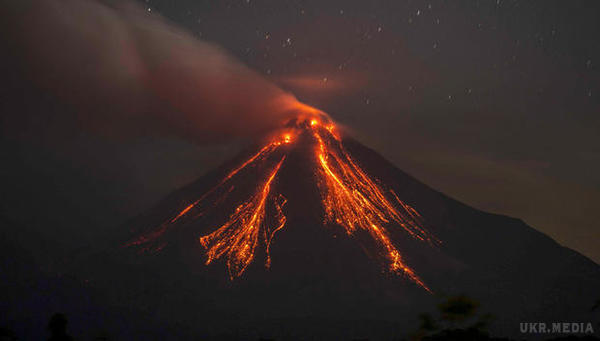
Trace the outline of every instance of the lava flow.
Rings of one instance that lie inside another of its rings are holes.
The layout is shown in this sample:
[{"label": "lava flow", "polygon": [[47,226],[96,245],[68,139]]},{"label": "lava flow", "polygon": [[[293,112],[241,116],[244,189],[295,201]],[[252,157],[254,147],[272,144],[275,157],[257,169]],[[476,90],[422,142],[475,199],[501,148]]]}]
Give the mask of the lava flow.
[{"label": "lava flow", "polygon": [[[272,171],[267,179],[258,192],[248,201],[238,206],[228,221],[217,230],[208,235],[200,237],[200,242],[207,250],[207,265],[227,253],[227,263],[231,279],[241,275],[253,259],[259,239],[259,233],[265,219],[265,211],[266,201],[269,196],[272,183],[285,159],[285,155]],[[286,219],[281,208],[286,199],[282,197],[280,202],[276,201],[278,226],[272,229],[264,228],[264,239],[268,255],[269,245],[275,233],[285,225]],[[267,257],[267,265],[270,265],[270,256]]]},{"label": "lava flow", "polygon": [[[289,143],[291,138],[289,134],[285,133],[280,139],[272,141],[260,149],[257,153],[253,155],[239,166],[228,173],[217,185],[213,187],[197,199],[178,212],[175,216],[167,220],[156,229],[143,234],[126,244],[125,246],[137,246],[147,244],[155,241],[166,232],[169,228],[174,226],[177,221],[187,215],[194,209],[204,200],[220,188],[241,171],[256,161],[265,157],[275,150],[278,147],[285,143]],[[144,251],[151,251],[157,248],[150,245],[142,249]],[[199,213],[196,217],[201,216],[203,213]]]},{"label": "lava flow", "polygon": [[334,131],[336,127],[330,124],[323,131],[318,120],[312,120],[313,134],[318,143],[316,154],[321,168],[319,172],[319,184],[322,195],[322,201],[326,214],[326,222],[334,222],[344,227],[347,233],[351,235],[359,228],[368,232],[380,245],[387,260],[391,271],[403,273],[426,290],[431,291],[411,268],[405,264],[400,253],[390,239],[384,225],[393,221],[399,225],[412,236],[421,240],[433,241],[426,231],[418,225],[416,218],[420,218],[414,209],[400,201],[394,194],[403,212],[387,199],[382,189],[356,164],[343,147],[342,141]]},{"label": "lava flow", "polygon": [[226,175],[217,185],[179,211],[156,229],[139,237],[128,244],[145,246],[142,250],[156,250],[165,246],[156,242],[165,232],[183,221],[189,222],[202,215],[199,207],[245,169],[266,163],[273,164],[254,194],[235,208],[227,221],[210,233],[199,237],[199,241],[206,251],[207,265],[220,258],[225,258],[231,280],[241,276],[256,256],[259,247],[263,247],[265,254],[265,267],[271,267],[270,245],[276,232],[284,228],[286,220],[283,208],[287,201],[283,195],[274,191],[276,180],[290,150],[281,146],[293,144],[299,138],[309,138],[314,148],[315,168],[314,172],[321,197],[325,224],[335,224],[343,227],[349,236],[360,230],[366,232],[375,242],[379,254],[391,272],[403,275],[426,290],[430,291],[426,284],[405,261],[392,239],[391,229],[398,227],[410,236],[433,245],[439,241],[423,228],[422,218],[416,210],[401,200],[395,192],[388,190],[364,171],[346,150],[337,127],[327,115],[313,109],[288,124],[286,128],[279,132],[255,154]]}]

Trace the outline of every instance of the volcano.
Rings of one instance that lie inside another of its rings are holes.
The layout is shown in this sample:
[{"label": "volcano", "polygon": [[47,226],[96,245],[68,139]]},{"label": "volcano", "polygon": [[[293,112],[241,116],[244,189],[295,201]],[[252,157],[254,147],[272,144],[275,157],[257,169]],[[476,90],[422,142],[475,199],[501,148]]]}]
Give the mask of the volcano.
[{"label": "volcano", "polygon": [[[140,246],[142,251],[158,252],[169,245],[169,235],[180,229],[196,233],[204,231],[203,216],[223,207],[232,213],[220,227],[197,238],[206,251],[206,265],[223,258],[226,262],[231,281],[240,276],[261,252],[266,269],[271,265],[271,246],[277,233],[286,227],[287,218],[284,208],[291,193],[298,193],[300,189],[286,188],[278,183],[279,178],[289,176],[283,173],[304,167],[312,174],[291,175],[298,179],[313,179],[312,187],[318,189],[320,198],[306,190],[295,198],[298,204],[310,201],[321,202],[322,226],[332,230],[341,227],[347,236],[363,235],[357,238],[372,256],[379,258],[386,264],[389,271],[404,276],[427,291],[432,291],[406,262],[393,239],[395,234],[402,232],[414,239],[433,244],[439,241],[422,227],[422,216],[413,208],[401,200],[392,189],[387,189],[378,181],[367,174],[356,162],[345,147],[336,125],[325,115],[313,116],[291,120],[284,129],[273,134],[264,145],[233,169],[216,185],[197,197],[183,201],[183,207],[179,207],[158,227],[144,232],[126,246]],[[243,177],[254,170],[258,172],[251,180]],[[251,185],[245,189],[243,183]],[[368,235],[371,239],[365,244]],[[233,201],[227,199],[231,194]]]},{"label": "volcano", "polygon": [[200,335],[216,339],[254,339],[262,337],[278,339],[387,339],[406,336],[417,328],[419,313],[433,310],[440,296],[466,294],[481,302],[481,311],[492,313],[497,318],[490,331],[499,335],[519,336],[519,322],[551,321],[594,321],[589,308],[600,294],[600,266],[572,250],[563,247],[518,219],[482,212],[458,202],[430,188],[395,167],[375,152],[349,137],[326,115],[316,110],[302,114],[219,168],[165,198],[152,209],[126,224],[127,236],[116,250],[96,253],[76,271],[105,295],[108,305],[128,310],[135,307],[162,325],[175,326],[166,334],[180,338],[193,338]]}]

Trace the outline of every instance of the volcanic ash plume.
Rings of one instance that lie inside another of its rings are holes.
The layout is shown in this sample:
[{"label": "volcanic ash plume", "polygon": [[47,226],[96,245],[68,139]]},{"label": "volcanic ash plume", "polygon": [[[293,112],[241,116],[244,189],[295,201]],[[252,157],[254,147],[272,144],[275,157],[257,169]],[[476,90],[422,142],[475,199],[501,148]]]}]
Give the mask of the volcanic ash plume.
[{"label": "volcanic ash plume", "polygon": [[[7,2],[0,18],[10,44],[7,51],[11,59],[8,64],[16,64],[23,74],[18,79],[31,79],[36,88],[56,99],[67,109],[51,113],[76,128],[86,128],[120,136],[155,134],[176,135],[199,143],[228,137],[251,136],[277,126],[296,108],[297,100],[237,61],[217,46],[201,41],[169,24],[156,13],[144,10],[129,2],[102,2],[90,0],[25,0]],[[12,119],[20,123],[32,121],[20,117],[21,113],[14,113]],[[44,115],[45,109],[34,115]]]}]

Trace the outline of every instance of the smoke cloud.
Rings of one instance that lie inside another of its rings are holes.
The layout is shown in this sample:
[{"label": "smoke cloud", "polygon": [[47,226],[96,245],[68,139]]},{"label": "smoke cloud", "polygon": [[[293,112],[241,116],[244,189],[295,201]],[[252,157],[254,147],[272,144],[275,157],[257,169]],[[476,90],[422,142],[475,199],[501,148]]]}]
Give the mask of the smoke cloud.
[{"label": "smoke cloud", "polygon": [[[21,87],[36,87],[35,95],[28,98],[17,86],[12,85],[13,91],[5,92],[2,119],[5,132],[15,124],[21,125],[36,122],[45,130],[52,126],[67,126],[82,131],[122,137],[145,135],[173,135],[200,143],[217,141],[224,138],[253,136],[279,125],[291,115],[298,106],[296,99],[242,64],[216,45],[201,41],[171,24],[157,14],[149,12],[130,2],[113,2],[89,0],[22,0],[5,2],[0,19],[9,60],[2,63],[8,73],[22,82]],[[60,105],[60,110],[41,108],[34,110],[19,110],[19,106],[27,107],[30,101],[42,101],[42,97]]]}]

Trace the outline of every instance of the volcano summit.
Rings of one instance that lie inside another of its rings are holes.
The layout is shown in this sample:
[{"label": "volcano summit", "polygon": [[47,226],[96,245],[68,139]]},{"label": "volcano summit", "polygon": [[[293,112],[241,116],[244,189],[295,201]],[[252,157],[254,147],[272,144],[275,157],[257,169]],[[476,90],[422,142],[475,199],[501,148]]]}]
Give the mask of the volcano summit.
[{"label": "volcano summit", "polygon": [[437,192],[395,167],[376,153],[349,137],[326,115],[315,110],[297,117],[219,168],[171,194],[153,208],[126,225],[127,236],[115,237],[121,246],[94,254],[74,270],[100,292],[105,292],[106,304],[120,311],[135,307],[159,325],[186,326],[176,337],[193,339],[200,335],[216,339],[256,339],[262,337],[278,339],[387,339],[406,336],[418,326],[418,313],[434,310],[441,296],[465,294],[480,302],[480,311],[492,313],[497,318],[489,328],[493,335],[519,337],[519,323],[525,321],[594,321],[590,308],[597,298],[600,285],[600,266],[572,250],[563,247],[518,219],[478,211]]}]

